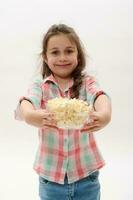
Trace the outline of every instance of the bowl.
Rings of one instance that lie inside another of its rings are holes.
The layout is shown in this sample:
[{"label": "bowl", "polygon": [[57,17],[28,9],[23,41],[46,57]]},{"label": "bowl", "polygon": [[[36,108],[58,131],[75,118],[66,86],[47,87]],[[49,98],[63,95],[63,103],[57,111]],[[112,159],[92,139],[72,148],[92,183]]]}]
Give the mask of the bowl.
[{"label": "bowl", "polygon": [[57,127],[63,129],[81,129],[84,125],[89,119],[89,114],[91,110],[91,106],[85,101],[77,99],[59,98],[55,98],[50,100],[47,102],[47,109],[54,114],[54,117],[57,123]]}]

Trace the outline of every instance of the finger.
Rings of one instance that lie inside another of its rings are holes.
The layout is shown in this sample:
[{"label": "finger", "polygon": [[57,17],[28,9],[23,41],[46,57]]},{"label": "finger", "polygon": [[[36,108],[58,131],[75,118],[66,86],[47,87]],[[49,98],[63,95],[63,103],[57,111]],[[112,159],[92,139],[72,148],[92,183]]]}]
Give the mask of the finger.
[{"label": "finger", "polygon": [[90,113],[90,119],[95,120],[97,120],[99,117],[98,112],[94,111],[95,112]]},{"label": "finger", "polygon": [[83,127],[88,127],[89,128],[97,126],[101,126],[100,125],[98,121],[92,121],[94,122],[90,122],[84,125],[86,126]]},{"label": "finger", "polygon": [[46,113],[43,115],[43,119],[47,120],[51,121],[49,120],[54,120],[55,118],[53,113]]},{"label": "finger", "polygon": [[85,128],[81,129],[81,132],[86,131],[92,132],[98,130],[100,130],[100,126],[91,126],[93,127],[87,126],[89,127],[83,127]]},{"label": "finger", "polygon": [[92,115],[90,116],[90,120],[95,121],[97,121],[99,119],[98,116]]},{"label": "finger", "polygon": [[42,110],[44,116],[53,116],[54,113],[50,112],[47,110]]},{"label": "finger", "polygon": [[56,126],[57,124],[55,120],[53,120],[43,119],[43,125],[52,125]]},{"label": "finger", "polygon": [[82,129],[81,132],[85,132],[92,133],[100,130],[100,128],[96,128],[94,129]]},{"label": "finger", "polygon": [[50,116],[47,116],[43,117],[43,121],[44,120],[53,122],[51,121],[55,121],[54,118],[53,118]]},{"label": "finger", "polygon": [[47,125],[49,124],[42,126],[42,128],[51,128],[58,129],[58,127],[54,125]]},{"label": "finger", "polygon": [[100,130],[102,128],[98,127],[96,127],[89,130],[91,132],[95,132]]},{"label": "finger", "polygon": [[53,118],[55,116],[51,113],[44,113],[43,116],[44,119]]}]

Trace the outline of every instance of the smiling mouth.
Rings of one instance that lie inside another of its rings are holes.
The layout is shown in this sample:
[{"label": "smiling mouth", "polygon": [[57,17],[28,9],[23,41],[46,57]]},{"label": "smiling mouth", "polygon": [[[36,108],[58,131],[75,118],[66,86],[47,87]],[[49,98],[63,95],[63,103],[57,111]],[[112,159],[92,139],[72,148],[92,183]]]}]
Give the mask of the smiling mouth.
[{"label": "smiling mouth", "polygon": [[63,67],[67,67],[71,65],[69,64],[60,64],[58,65],[54,65],[56,66]]}]

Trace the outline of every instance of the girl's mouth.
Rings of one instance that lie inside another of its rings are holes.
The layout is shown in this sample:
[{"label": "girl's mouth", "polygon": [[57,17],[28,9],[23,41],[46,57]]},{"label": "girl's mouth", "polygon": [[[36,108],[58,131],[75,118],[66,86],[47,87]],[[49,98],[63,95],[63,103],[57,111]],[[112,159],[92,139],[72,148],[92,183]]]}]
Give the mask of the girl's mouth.
[{"label": "girl's mouth", "polygon": [[54,65],[56,66],[65,68],[66,67],[70,66],[70,62],[69,64],[64,64]]}]

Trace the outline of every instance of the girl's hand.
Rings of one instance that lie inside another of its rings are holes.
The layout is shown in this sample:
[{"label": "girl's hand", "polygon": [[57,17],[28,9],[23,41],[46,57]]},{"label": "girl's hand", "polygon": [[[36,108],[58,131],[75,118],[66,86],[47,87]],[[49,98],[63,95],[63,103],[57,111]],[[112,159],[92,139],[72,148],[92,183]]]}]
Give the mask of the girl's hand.
[{"label": "girl's hand", "polygon": [[56,121],[54,120],[54,116],[53,114],[48,112],[47,110],[43,109],[39,110],[31,110],[28,112],[26,117],[25,120],[27,123],[37,127],[41,127],[39,128],[47,126],[48,127],[56,127]]},{"label": "girl's hand", "polygon": [[81,130],[81,132],[85,131],[92,132],[98,131],[104,127],[109,123],[110,119],[108,115],[102,112],[93,111],[90,115],[90,122],[84,125],[84,126]]}]

